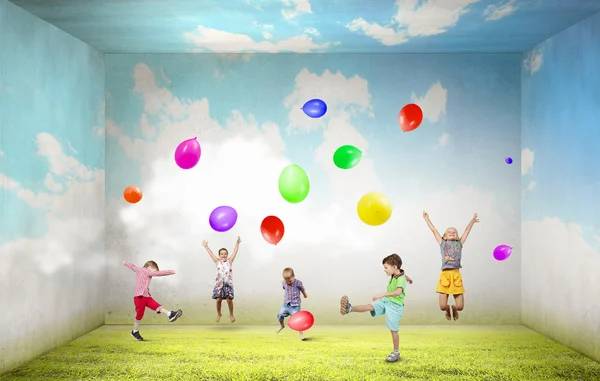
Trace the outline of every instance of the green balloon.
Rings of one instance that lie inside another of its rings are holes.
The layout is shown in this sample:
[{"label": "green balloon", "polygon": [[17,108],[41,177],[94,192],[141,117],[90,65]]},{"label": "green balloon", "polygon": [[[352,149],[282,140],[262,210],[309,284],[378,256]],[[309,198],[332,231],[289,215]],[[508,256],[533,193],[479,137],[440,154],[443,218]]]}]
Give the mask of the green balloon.
[{"label": "green balloon", "polygon": [[335,165],[339,168],[344,169],[348,169],[352,168],[357,165],[360,161],[362,157],[362,151],[356,147],[351,145],[345,145],[338,148],[335,152],[333,156],[333,160]]},{"label": "green balloon", "polygon": [[280,193],[285,200],[291,203],[298,203],[304,200],[308,195],[310,188],[309,178],[303,169],[295,163],[284,168],[280,175],[278,185]]}]

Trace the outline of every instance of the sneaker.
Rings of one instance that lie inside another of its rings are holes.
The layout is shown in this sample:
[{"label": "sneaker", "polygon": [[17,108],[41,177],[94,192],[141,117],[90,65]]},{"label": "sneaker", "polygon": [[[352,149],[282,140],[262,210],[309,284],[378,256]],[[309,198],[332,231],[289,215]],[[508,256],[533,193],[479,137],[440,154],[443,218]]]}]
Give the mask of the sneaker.
[{"label": "sneaker", "polygon": [[343,296],[341,299],[340,304],[340,313],[343,315],[345,315],[349,313],[351,308],[351,305],[347,296]]},{"label": "sneaker", "polygon": [[144,340],[142,336],[140,335],[139,331],[136,332],[132,330],[130,334],[134,338],[138,341],[142,341]]},{"label": "sneaker", "polygon": [[400,353],[398,352],[392,352],[388,357],[387,355],[386,361],[390,362],[394,362],[399,360],[400,358]]},{"label": "sneaker", "polygon": [[172,311],[169,316],[169,321],[172,322],[176,321],[182,314],[182,310],[180,309],[176,311]]}]

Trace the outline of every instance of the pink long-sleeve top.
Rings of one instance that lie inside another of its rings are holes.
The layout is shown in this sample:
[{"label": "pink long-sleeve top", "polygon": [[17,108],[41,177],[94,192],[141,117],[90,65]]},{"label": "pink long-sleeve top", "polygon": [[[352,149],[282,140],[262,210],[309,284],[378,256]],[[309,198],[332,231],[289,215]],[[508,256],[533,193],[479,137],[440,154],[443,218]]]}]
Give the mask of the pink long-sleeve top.
[{"label": "pink long-sleeve top", "polygon": [[165,276],[175,274],[174,270],[165,270],[155,271],[148,268],[138,267],[131,263],[127,262],[123,262],[124,265],[136,273],[136,281],[134,291],[134,297],[139,296],[151,297],[149,287],[152,277],[159,276]]}]

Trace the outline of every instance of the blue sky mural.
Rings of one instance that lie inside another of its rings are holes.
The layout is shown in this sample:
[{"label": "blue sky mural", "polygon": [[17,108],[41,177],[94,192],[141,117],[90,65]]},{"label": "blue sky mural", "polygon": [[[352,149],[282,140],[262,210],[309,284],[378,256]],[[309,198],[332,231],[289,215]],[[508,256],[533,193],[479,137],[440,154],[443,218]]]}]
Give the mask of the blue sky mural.
[{"label": "blue sky mural", "polygon": [[11,0],[16,4],[102,51],[124,53],[229,52],[298,53],[321,52],[335,53],[348,52],[522,52],[600,10],[600,3],[595,0],[422,0],[381,0],[375,1],[353,0],[233,0],[224,2],[219,0],[137,1],[118,0],[86,1],[54,0],[49,1]]}]

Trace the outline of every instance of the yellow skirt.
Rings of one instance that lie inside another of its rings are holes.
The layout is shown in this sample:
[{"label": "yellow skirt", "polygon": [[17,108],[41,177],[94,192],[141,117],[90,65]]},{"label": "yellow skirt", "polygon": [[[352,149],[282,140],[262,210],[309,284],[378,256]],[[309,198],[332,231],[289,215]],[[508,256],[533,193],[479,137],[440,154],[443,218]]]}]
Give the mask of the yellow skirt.
[{"label": "yellow skirt", "polygon": [[462,278],[459,269],[448,269],[441,272],[436,290],[437,293],[452,295],[463,294],[464,292],[464,288]]}]

